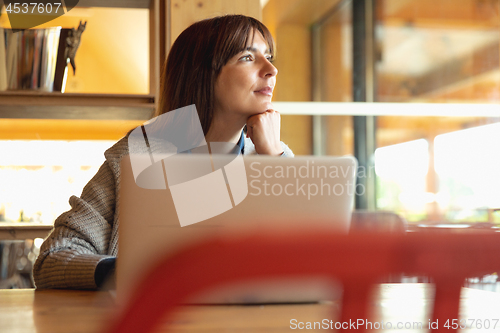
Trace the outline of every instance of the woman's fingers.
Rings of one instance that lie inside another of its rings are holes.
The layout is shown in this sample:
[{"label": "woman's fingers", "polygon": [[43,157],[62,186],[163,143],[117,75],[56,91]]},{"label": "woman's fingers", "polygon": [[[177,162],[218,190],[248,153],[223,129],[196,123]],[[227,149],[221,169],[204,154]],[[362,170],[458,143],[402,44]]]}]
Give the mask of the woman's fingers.
[{"label": "woman's fingers", "polygon": [[247,130],[246,136],[247,138],[251,138],[253,135],[253,129],[249,127],[248,122],[247,120],[247,127],[246,132]]},{"label": "woman's fingers", "polygon": [[281,155],[283,152],[280,141],[280,113],[271,109],[263,113],[254,115],[247,119],[247,137],[251,138],[255,146],[256,152],[259,154],[275,155],[276,156]]}]

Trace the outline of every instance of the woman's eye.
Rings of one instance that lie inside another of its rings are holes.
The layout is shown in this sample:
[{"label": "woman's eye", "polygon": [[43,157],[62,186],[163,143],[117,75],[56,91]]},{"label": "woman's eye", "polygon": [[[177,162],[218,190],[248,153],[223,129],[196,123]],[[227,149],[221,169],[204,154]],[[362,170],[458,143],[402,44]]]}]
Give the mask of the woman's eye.
[{"label": "woman's eye", "polygon": [[272,56],[267,56],[266,59],[270,62],[272,63],[274,61],[274,57]]},{"label": "woman's eye", "polygon": [[242,57],[239,59],[245,61],[250,61],[252,60],[252,56],[251,55],[247,55]]}]

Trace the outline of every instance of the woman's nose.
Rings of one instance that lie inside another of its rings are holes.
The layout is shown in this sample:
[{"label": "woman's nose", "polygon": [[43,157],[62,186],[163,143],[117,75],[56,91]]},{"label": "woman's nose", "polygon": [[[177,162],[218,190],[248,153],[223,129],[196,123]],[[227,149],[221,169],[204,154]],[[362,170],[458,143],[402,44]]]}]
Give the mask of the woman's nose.
[{"label": "woman's nose", "polygon": [[264,74],[264,76],[269,77],[267,76],[273,77],[271,76],[276,76],[278,72],[277,68],[267,59],[265,59],[264,65],[262,70]]}]

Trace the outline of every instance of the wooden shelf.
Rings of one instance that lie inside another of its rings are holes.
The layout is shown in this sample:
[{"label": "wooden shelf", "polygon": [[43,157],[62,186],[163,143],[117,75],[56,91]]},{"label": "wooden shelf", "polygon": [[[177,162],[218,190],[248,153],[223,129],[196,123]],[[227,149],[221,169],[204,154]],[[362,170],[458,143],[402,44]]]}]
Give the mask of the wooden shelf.
[{"label": "wooden shelf", "polygon": [[151,0],[108,0],[104,1],[100,0],[79,0],[77,7],[97,7],[120,8],[138,8],[149,9]]},{"label": "wooden shelf", "polygon": [[94,0],[80,0],[76,7],[139,8],[149,10],[150,66],[150,94],[146,95],[106,94],[85,94],[29,91],[0,91],[0,119],[63,119],[102,120],[138,120],[142,121],[150,119],[154,112],[155,106],[155,96],[159,79],[159,70],[162,59],[160,55],[161,41],[160,30],[164,23],[164,17],[160,15],[162,0],[110,0],[106,1]]},{"label": "wooden shelf", "polygon": [[0,118],[33,119],[82,119],[113,120],[117,119],[126,120],[146,120],[150,118],[154,111],[155,99],[154,95],[130,95],[108,94],[86,94],[64,93],[56,93],[25,91],[5,91],[0,93]]},{"label": "wooden shelf", "polygon": [[53,226],[52,224],[47,224],[24,222],[9,223],[7,222],[0,222],[0,240],[21,240],[39,238],[46,238],[50,231],[52,230]]}]

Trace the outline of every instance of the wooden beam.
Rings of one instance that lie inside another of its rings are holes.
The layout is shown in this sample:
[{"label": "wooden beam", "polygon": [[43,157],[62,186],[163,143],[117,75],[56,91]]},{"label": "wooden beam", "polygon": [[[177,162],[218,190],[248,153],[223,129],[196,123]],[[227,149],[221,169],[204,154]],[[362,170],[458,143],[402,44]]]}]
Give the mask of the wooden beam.
[{"label": "wooden beam", "polygon": [[500,10],[500,2],[497,0],[486,0],[482,1],[474,0],[420,0],[416,1],[412,0],[382,0],[383,11],[381,11],[382,17],[377,18],[385,25],[405,25],[435,27],[454,27],[491,26],[496,27],[500,26],[499,16]]},{"label": "wooden beam", "polygon": [[[402,75],[386,74],[379,74],[378,79],[378,90],[379,100],[386,102],[390,101],[394,102],[407,100],[418,101],[424,101],[429,100],[438,101],[445,98],[454,91],[460,90],[464,91],[475,85],[485,84],[489,83],[494,89],[498,87],[498,82],[499,78],[497,73],[500,69],[500,42],[497,41],[459,59],[454,59],[427,73],[419,77],[411,77]],[[500,100],[500,96],[497,94],[490,96],[478,96],[476,93],[471,99],[471,93],[464,95],[456,94],[451,98],[456,99],[491,100],[492,96],[496,100]]]},{"label": "wooden beam", "polygon": [[500,117],[500,103],[476,104],[478,103],[413,103],[388,103],[378,102],[374,103],[352,102],[273,102],[274,106],[283,114],[290,115],[317,115],[326,116],[330,115],[341,116],[345,115],[358,116],[387,116],[406,117],[413,116],[422,117],[426,116],[437,117],[466,117],[470,116],[477,117]]},{"label": "wooden beam", "polygon": [[498,69],[500,65],[500,43],[496,42],[475,51],[472,55],[468,55],[460,59],[454,60],[447,63],[429,73],[426,74],[417,79],[413,93],[415,96],[431,93],[455,83]]},{"label": "wooden beam", "polygon": [[433,29],[450,29],[471,30],[475,30],[496,29],[500,27],[498,20],[480,20],[472,19],[468,20],[450,19],[430,19],[415,17],[413,19],[409,20],[402,18],[385,18],[379,22],[386,27],[407,27]]},{"label": "wooden beam", "polygon": [[500,101],[500,67],[498,69],[474,76],[465,79],[428,93],[412,99],[412,102],[431,103],[451,102],[490,103],[493,101]]}]

